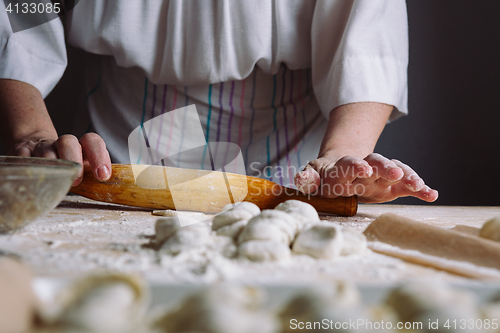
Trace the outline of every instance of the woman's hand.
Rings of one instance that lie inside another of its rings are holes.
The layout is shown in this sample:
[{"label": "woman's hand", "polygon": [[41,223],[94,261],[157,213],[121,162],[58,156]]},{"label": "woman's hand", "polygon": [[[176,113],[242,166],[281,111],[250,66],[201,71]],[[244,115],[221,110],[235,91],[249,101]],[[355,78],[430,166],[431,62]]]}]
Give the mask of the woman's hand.
[{"label": "woman's hand", "polygon": [[[110,157],[104,142],[101,137],[94,133],[86,133],[79,141],[74,135],[64,135],[59,138],[48,113],[42,96],[36,87],[24,82],[7,79],[0,79],[0,120],[0,133],[10,155],[32,157],[59,158],[74,161],[83,165],[88,163],[97,179],[103,181],[108,179],[111,175],[111,166]],[[82,168],[72,186],[78,185],[82,180],[83,172]]]},{"label": "woman's hand", "polygon": [[384,202],[391,201],[399,197],[412,196],[430,202],[435,201],[438,196],[438,192],[426,186],[423,180],[408,166],[397,160],[390,160],[378,154],[373,153],[377,141],[393,110],[393,106],[380,103],[367,102],[347,104],[337,107],[330,114],[328,126],[320,150],[318,159],[312,161],[300,172],[295,176],[295,183],[298,189],[305,193],[315,193],[327,197],[349,196],[358,195],[361,202]]},{"label": "woman's hand", "polygon": [[400,197],[412,196],[431,203],[436,200],[439,193],[425,184],[415,171],[405,164],[397,160],[390,160],[379,154],[371,153],[363,159],[354,157],[345,156],[340,158],[330,157],[321,157],[310,162],[303,171],[296,174],[295,183],[298,189],[304,193],[315,193],[328,198],[357,195],[360,202],[373,203],[388,202]]},{"label": "woman's hand", "polygon": [[[89,164],[97,180],[104,181],[110,178],[111,174],[111,164],[110,157],[103,140],[100,136],[95,133],[87,133],[78,140],[74,135],[64,135],[56,139],[50,137],[49,135],[45,136],[37,136],[26,139],[14,145],[9,154],[14,156],[33,157],[56,158],[74,161],[83,165]],[[83,168],[81,168],[72,186],[80,184],[83,178]]]}]

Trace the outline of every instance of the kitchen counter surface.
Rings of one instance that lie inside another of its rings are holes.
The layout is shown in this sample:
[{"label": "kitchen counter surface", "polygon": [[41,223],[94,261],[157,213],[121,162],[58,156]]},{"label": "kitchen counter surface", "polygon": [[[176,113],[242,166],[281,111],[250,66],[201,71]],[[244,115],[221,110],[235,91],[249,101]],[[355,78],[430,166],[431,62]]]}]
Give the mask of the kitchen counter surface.
[{"label": "kitchen counter surface", "polygon": [[[332,261],[315,259],[305,256],[295,256],[288,262],[253,263],[243,260],[229,258],[231,252],[235,250],[226,237],[215,237],[207,249],[196,249],[174,256],[152,249],[151,242],[157,217],[148,210],[96,202],[79,196],[68,196],[61,204],[46,216],[10,235],[0,235],[0,250],[20,256],[24,262],[31,266],[37,276],[74,276],[97,271],[118,271],[143,274],[151,282],[173,284],[181,283],[207,284],[219,281],[233,281],[251,283],[275,284],[327,282],[340,279],[358,283],[387,285],[411,279],[437,280],[454,283],[477,284],[481,282],[430,268],[416,265],[367,250],[366,255],[342,257]],[[441,227],[450,228],[461,225],[478,230],[485,221],[500,214],[500,207],[447,207],[430,205],[420,206],[386,205],[365,205],[361,204],[355,217],[341,217],[321,215],[321,219],[339,223],[347,228],[363,230],[379,215],[389,212]],[[200,213],[180,212],[187,215]]]}]

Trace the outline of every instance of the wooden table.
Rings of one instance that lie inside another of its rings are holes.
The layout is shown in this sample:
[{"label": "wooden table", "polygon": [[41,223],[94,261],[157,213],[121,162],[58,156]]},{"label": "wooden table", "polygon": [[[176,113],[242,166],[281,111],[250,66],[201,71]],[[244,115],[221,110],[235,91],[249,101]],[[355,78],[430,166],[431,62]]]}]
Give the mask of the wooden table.
[{"label": "wooden table", "polygon": [[[154,224],[157,218],[147,210],[101,203],[77,196],[68,196],[59,206],[46,216],[11,235],[0,235],[0,250],[18,255],[31,267],[38,276],[77,276],[85,273],[104,270],[109,271],[138,272],[151,281],[165,283],[209,283],[224,280],[258,283],[305,283],[343,279],[362,284],[390,284],[411,279],[441,280],[456,283],[479,283],[472,280],[430,268],[415,265],[370,251],[362,256],[343,257],[334,261],[318,260],[305,256],[294,256],[291,261],[283,263],[252,263],[242,260],[235,260],[213,252],[194,252],[173,257],[164,253],[155,251],[148,245],[154,232]],[[487,219],[500,214],[500,207],[446,207],[430,205],[417,206],[385,205],[360,205],[358,215],[350,217],[320,216],[325,220],[339,223],[345,227],[362,230],[380,214],[390,212],[423,222],[446,228],[462,225],[479,228]],[[219,240],[213,247],[227,246],[227,252],[235,249]],[[200,214],[186,212],[182,214]]]}]

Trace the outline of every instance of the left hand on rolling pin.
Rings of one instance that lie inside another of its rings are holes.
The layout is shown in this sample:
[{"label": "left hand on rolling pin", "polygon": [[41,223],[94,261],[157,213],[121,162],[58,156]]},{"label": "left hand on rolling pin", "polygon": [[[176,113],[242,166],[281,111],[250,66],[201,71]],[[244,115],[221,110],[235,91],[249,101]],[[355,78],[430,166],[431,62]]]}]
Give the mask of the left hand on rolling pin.
[{"label": "left hand on rolling pin", "polygon": [[412,196],[428,202],[434,202],[438,197],[438,192],[427,186],[414,170],[405,164],[397,160],[390,160],[379,154],[373,153],[363,159],[347,156],[338,158],[322,157],[312,161],[303,170],[295,175],[295,183],[298,189],[304,193],[318,194],[325,197],[332,198],[346,196],[358,195],[359,201],[367,203],[378,203],[391,201],[401,197]]}]

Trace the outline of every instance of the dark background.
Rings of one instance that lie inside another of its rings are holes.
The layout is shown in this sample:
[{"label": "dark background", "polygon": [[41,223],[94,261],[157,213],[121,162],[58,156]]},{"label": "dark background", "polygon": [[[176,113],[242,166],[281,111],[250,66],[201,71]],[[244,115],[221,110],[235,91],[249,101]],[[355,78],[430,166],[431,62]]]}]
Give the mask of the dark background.
[{"label": "dark background", "polygon": [[[410,51],[409,80],[409,103],[410,115],[387,126],[377,146],[377,151],[387,156],[400,159],[414,168],[425,180],[427,184],[441,192],[435,204],[444,205],[500,205],[500,39],[500,1],[488,0],[471,1],[465,0],[408,0]],[[400,199],[395,203],[418,204],[417,199]]]},{"label": "dark background", "polygon": [[[399,159],[413,167],[426,181],[428,185],[440,191],[440,197],[434,205],[500,205],[500,130],[500,0],[407,0],[410,37],[409,100],[410,115],[386,126],[375,151],[389,157]],[[84,69],[80,64],[86,56],[83,52],[70,47],[68,51],[69,67],[60,83],[45,101],[60,135],[71,132],[75,109]],[[401,204],[419,204],[423,202],[410,198],[402,198],[393,202]]]}]

